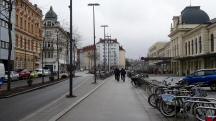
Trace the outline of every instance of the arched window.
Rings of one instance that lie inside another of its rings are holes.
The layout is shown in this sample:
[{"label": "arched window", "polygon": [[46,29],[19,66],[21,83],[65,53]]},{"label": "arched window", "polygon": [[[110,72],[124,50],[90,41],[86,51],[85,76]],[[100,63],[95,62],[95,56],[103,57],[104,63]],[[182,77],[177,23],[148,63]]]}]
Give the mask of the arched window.
[{"label": "arched window", "polygon": [[215,35],[211,34],[211,51],[214,52],[214,36]]}]

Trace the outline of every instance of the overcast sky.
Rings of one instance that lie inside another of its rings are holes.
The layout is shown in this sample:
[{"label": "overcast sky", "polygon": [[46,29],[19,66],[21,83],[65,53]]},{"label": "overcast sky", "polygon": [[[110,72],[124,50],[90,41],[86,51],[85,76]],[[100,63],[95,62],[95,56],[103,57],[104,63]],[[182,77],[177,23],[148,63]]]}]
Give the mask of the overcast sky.
[{"label": "overcast sky", "polygon": [[[100,3],[100,7],[96,7],[96,32],[97,40],[103,37],[103,30],[99,25],[106,24],[110,26],[107,30],[107,33],[110,34],[113,38],[117,38],[121,45],[126,49],[127,53],[127,58],[132,58],[137,59],[142,56],[146,56],[148,50],[151,45],[158,41],[169,41],[168,35],[170,30],[170,26],[172,21],[172,17],[180,14],[185,7],[190,5],[190,0],[73,0],[73,14],[74,27],[78,33],[82,36],[82,46],[88,45],[93,43],[92,9],[86,5],[91,2],[95,2]],[[50,6],[53,6],[54,11],[58,14],[59,21],[64,25],[69,25],[69,10],[68,6],[70,0],[30,0],[33,4],[37,4],[43,11],[43,15],[47,12]],[[216,1],[214,0],[192,0],[192,6],[201,6],[201,9],[205,11],[209,14],[210,18],[216,18],[216,13],[215,9]]]}]

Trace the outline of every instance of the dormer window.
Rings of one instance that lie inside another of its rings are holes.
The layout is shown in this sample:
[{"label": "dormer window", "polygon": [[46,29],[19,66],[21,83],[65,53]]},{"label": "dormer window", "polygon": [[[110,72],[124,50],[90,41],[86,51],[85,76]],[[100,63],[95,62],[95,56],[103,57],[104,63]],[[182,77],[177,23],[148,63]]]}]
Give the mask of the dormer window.
[{"label": "dormer window", "polygon": [[47,24],[47,26],[50,26],[48,27],[52,26],[52,22],[50,21],[48,21]]}]

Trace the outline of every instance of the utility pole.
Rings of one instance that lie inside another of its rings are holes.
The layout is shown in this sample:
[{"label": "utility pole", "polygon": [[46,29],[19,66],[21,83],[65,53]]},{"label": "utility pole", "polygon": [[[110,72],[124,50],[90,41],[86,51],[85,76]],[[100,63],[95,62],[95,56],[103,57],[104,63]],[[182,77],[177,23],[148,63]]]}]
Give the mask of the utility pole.
[{"label": "utility pole", "polygon": [[104,68],[106,71],[106,27],[108,27],[108,25],[102,25],[100,26],[104,28],[104,44],[103,42],[104,50]]},{"label": "utility pole", "polygon": [[96,68],[96,41],[95,28],[95,6],[99,6],[101,4],[95,3],[89,3],[88,6],[92,6],[93,8],[93,29],[94,43],[94,80],[93,84],[96,84],[97,83],[96,78],[97,75],[96,74],[97,69]]}]

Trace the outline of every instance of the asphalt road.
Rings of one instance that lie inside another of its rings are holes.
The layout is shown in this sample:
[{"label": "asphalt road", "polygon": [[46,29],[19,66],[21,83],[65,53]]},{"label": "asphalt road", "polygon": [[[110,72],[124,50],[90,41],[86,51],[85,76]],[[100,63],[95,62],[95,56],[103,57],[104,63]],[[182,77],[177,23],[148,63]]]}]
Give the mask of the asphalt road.
[{"label": "asphalt road", "polygon": [[[21,95],[10,98],[0,100],[0,111],[1,109],[0,116],[0,121],[17,121],[21,119],[39,109],[53,101],[57,99],[68,92],[69,82],[68,80],[67,80],[60,83],[41,89],[31,92]],[[88,75],[80,73],[81,77],[75,78],[74,81],[74,87],[75,87],[84,81],[89,79],[90,77],[90,75]]]}]

